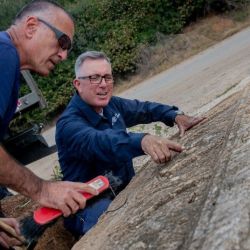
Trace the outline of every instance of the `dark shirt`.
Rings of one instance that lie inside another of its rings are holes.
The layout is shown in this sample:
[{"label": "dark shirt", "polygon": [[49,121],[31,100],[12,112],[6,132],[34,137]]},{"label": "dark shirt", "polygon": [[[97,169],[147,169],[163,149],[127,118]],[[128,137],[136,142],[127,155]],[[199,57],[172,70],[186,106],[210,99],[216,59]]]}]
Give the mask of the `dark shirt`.
[{"label": "dark shirt", "polygon": [[20,61],[18,53],[16,49],[12,43],[9,36],[6,32],[0,32],[0,142],[1,142],[11,120],[15,112],[17,106],[19,85],[20,79]]},{"label": "dark shirt", "polygon": [[109,103],[103,110],[103,116],[97,113],[76,94],[75,94],[64,112],[57,123],[56,134],[56,141],[58,149],[59,160],[63,174],[65,180],[85,182],[99,175],[103,175],[112,171],[112,174],[117,177],[122,181],[122,186],[126,186],[131,179],[135,175],[132,163],[133,158],[144,154],[141,148],[141,141],[145,133],[137,133],[127,132],[126,128],[139,124],[144,124],[157,121],[161,121],[169,126],[173,126],[176,115],[175,111],[177,107],[150,102],[143,102],[116,97],[112,97]]}]

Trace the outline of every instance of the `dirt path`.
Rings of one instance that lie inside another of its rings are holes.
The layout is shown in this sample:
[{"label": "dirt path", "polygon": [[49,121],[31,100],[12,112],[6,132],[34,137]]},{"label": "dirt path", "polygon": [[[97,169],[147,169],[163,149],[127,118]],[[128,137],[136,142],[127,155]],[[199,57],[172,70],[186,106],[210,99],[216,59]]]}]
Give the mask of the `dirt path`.
[{"label": "dirt path", "polygon": [[123,92],[120,96],[132,99],[148,100],[177,105],[185,111],[189,113],[194,113],[204,105],[212,101],[223,94],[236,85],[250,74],[250,27],[208,49],[168,70],[161,73],[140,84],[133,87]]}]

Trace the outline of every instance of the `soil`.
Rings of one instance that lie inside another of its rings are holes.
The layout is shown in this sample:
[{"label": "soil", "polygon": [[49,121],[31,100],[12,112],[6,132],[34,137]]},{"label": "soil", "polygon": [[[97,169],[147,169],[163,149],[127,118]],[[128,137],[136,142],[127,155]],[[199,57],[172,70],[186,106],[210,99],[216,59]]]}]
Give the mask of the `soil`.
[{"label": "soil", "polygon": [[[118,94],[131,87],[136,85],[161,72],[166,70],[200,52],[231,36],[244,28],[248,27],[250,23],[250,17],[248,13],[250,8],[245,9],[246,14],[244,20],[238,21],[236,16],[237,12],[233,14],[223,15],[212,15],[192,23],[185,28],[182,33],[173,35],[165,36],[161,34],[158,34],[156,46],[147,46],[140,50],[140,58],[137,65],[138,68],[136,74],[123,80],[120,78],[115,86],[114,93]],[[243,14],[239,12],[238,15]]]},{"label": "soil", "polygon": [[[59,218],[52,226],[48,227],[44,233],[39,239],[33,250],[46,250],[44,249],[53,250],[67,250],[71,249],[76,242],[75,238],[64,228],[63,223],[63,218]],[[8,217],[12,217],[20,219],[27,218],[31,216],[33,211],[39,206],[26,197],[20,195],[11,196],[6,198],[2,201],[2,210],[4,214]]]}]

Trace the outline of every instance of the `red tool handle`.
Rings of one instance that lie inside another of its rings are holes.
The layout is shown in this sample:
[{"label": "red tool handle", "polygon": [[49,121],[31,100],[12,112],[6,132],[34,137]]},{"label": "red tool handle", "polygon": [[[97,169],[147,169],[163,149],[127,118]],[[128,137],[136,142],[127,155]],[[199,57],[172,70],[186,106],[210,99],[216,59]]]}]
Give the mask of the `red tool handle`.
[{"label": "red tool handle", "polygon": [[[33,217],[36,223],[42,225],[46,224],[50,222],[56,218],[62,215],[62,211],[60,210],[46,207],[42,207],[34,211]],[[85,184],[89,184],[92,187],[98,190],[99,192],[100,193],[107,189],[109,186],[109,182],[107,178],[103,176],[98,176],[96,177]],[[94,195],[84,192],[80,192],[87,200],[92,198]]]}]

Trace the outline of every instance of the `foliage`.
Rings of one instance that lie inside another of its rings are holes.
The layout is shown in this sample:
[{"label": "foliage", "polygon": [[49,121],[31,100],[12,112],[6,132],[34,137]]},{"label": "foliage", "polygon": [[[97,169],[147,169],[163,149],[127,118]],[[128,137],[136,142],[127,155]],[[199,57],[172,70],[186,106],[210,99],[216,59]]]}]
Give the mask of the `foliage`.
[{"label": "foliage", "polygon": [[60,167],[61,166],[55,165],[53,169],[52,180],[58,181],[62,180],[63,176],[62,171]]},{"label": "foliage", "polygon": [[[74,43],[74,48],[70,57],[66,62],[59,65],[55,71],[47,78],[35,77],[48,103],[48,108],[42,111],[36,110],[24,115],[13,122],[19,126],[20,124],[34,121],[43,122],[51,119],[60,113],[65,107],[73,93],[73,89],[71,83],[74,76],[73,68],[75,59],[78,55],[87,50],[102,50],[111,58],[114,75],[119,78],[135,72],[137,67],[137,63],[142,45],[153,44],[156,40],[156,34],[171,34],[180,32],[185,25],[201,16],[213,11],[224,11],[243,7],[248,0],[143,0],[60,0],[56,1],[71,12],[76,24],[76,31]],[[17,11],[24,3],[29,2],[28,0],[18,0],[14,1],[2,0],[0,3],[0,25],[1,29],[7,28],[10,24]]]},{"label": "foliage", "polygon": [[22,6],[28,2],[30,1],[26,0],[17,0],[13,1],[5,0],[1,0],[0,3],[0,30],[4,30],[9,26],[10,26],[18,10],[21,9]]}]

